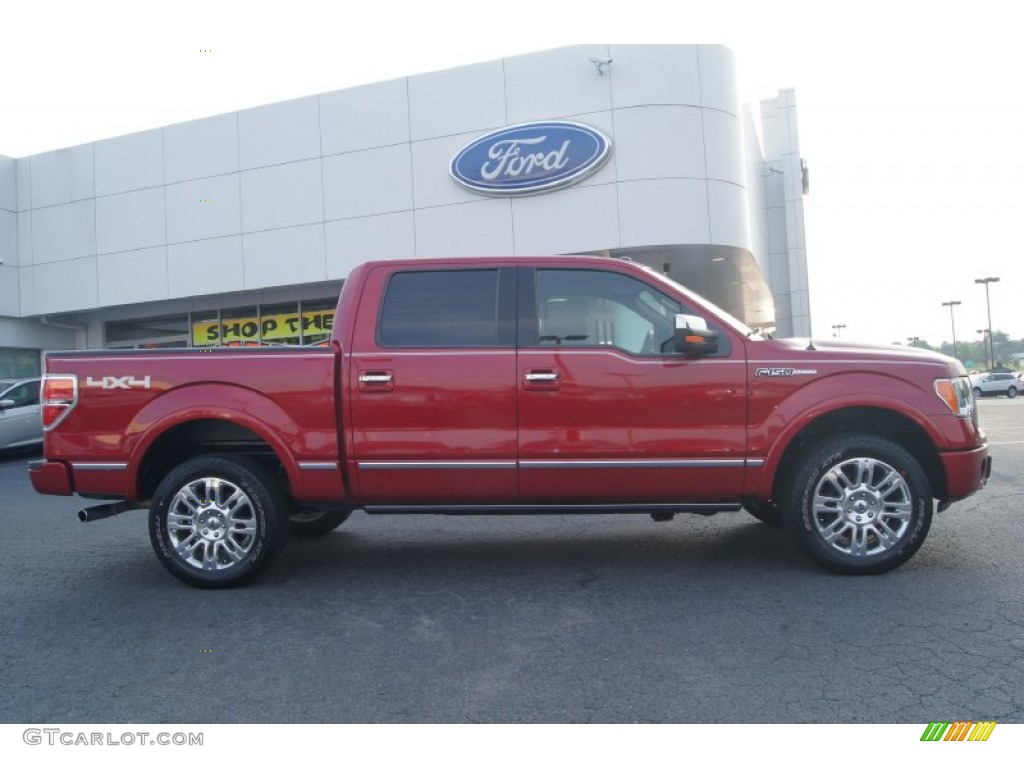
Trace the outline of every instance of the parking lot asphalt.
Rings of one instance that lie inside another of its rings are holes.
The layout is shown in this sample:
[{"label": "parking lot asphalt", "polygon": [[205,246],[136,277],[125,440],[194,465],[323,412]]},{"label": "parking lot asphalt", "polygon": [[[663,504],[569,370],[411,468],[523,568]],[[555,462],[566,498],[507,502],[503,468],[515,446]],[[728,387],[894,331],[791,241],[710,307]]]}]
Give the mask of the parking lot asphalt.
[{"label": "parking lot asphalt", "polygon": [[892,574],[848,578],[824,572],[803,558],[785,535],[739,513],[658,523],[641,516],[472,518],[354,516],[342,528],[318,541],[292,541],[275,568],[247,589],[213,592],[188,588],[167,575],[150,550],[144,511],[84,525],[73,517],[82,501],[33,494],[24,469],[32,453],[0,457],[0,683],[0,721],[26,723],[444,722],[921,723],[938,720],[1024,721],[1024,531],[1020,493],[1024,484],[1024,398],[982,401],[980,411],[995,461],[988,488],[936,516],[929,538],[915,558]]}]

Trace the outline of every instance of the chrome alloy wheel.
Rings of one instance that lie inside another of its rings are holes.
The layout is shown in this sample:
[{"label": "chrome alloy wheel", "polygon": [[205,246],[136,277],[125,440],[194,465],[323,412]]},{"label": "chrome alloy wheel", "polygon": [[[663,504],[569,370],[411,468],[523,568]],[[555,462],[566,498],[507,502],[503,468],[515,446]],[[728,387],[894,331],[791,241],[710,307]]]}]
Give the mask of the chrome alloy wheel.
[{"label": "chrome alloy wheel", "polygon": [[182,562],[200,570],[215,571],[233,567],[241,562],[251,551],[257,538],[257,518],[252,499],[237,485],[223,478],[203,477],[189,482],[179,490],[171,500],[168,511],[166,531],[174,552]]},{"label": "chrome alloy wheel", "polygon": [[812,512],[813,524],[825,543],[841,553],[856,556],[871,556],[890,550],[901,541],[910,526],[913,510],[913,497],[906,479],[890,465],[877,459],[856,457],[840,462],[824,473],[814,490]]}]

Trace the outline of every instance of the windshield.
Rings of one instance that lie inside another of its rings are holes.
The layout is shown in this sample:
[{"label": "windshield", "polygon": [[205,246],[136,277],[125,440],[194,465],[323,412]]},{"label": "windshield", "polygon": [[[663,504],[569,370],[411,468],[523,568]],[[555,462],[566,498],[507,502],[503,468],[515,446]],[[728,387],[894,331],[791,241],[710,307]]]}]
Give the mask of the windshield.
[{"label": "windshield", "polygon": [[773,338],[768,332],[750,327],[710,301],[695,293],[668,276],[646,265],[639,265],[644,267],[650,274],[666,285],[684,294],[694,303],[715,315],[736,332],[741,334],[747,338],[758,340],[764,340]]}]

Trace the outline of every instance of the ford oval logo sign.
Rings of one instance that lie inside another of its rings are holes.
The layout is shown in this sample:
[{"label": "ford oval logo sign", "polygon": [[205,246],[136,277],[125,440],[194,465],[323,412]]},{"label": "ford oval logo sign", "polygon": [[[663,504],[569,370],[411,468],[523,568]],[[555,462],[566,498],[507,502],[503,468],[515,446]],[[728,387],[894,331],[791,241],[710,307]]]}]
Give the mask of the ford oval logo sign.
[{"label": "ford oval logo sign", "polygon": [[516,125],[489,133],[465,146],[450,162],[450,174],[457,183],[475,192],[494,196],[527,195],[550,191],[576,183],[597,171],[609,157],[612,143],[603,133],[587,125],[563,121],[551,121]]}]

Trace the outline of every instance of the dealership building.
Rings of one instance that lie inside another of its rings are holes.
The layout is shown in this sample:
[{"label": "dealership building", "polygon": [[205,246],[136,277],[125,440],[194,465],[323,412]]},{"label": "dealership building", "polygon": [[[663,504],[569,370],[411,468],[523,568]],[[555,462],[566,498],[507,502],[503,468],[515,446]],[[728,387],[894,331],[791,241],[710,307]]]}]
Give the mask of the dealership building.
[{"label": "dealership building", "polygon": [[734,57],[727,48],[712,45],[588,45],[557,49],[320,94],[20,158],[0,158],[0,378],[38,373],[42,350],[314,343],[328,336],[339,288],[352,267],[366,260],[444,256],[591,254],[630,258],[669,274],[745,321],[787,335],[810,335],[803,205],[808,175],[799,150],[794,94],[786,90],[760,103],[758,117],[739,102]]}]

